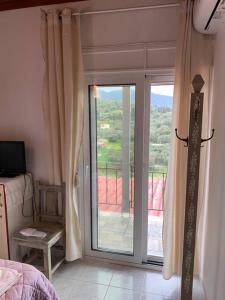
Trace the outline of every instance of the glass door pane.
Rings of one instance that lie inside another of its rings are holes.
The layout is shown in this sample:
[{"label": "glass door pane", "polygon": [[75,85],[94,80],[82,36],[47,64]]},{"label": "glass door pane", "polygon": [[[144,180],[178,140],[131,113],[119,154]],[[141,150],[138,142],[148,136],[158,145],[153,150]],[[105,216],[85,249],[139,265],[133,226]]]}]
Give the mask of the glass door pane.
[{"label": "glass door pane", "polygon": [[172,114],[173,96],[173,85],[157,84],[151,86],[150,91],[150,122],[149,157],[148,182],[148,236],[147,255],[152,257],[163,258],[162,237],[163,216],[164,208],[164,192],[167,175],[167,168],[169,156],[171,129]]},{"label": "glass door pane", "polygon": [[91,181],[92,241],[92,249],[116,253],[125,253],[133,256],[134,208],[134,143],[135,121],[135,85],[94,85],[89,87],[90,121],[90,125],[91,139],[90,143],[91,147]]}]

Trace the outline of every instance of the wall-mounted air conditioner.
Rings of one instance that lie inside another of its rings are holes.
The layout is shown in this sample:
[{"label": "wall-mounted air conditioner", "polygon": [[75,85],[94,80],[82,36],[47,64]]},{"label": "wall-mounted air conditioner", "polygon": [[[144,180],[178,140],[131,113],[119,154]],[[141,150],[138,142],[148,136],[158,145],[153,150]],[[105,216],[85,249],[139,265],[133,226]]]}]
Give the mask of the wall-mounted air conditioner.
[{"label": "wall-mounted air conditioner", "polygon": [[225,0],[195,0],[194,7],[194,26],[196,30],[202,33],[211,34],[215,34],[217,31],[222,22],[224,22],[225,24]]}]

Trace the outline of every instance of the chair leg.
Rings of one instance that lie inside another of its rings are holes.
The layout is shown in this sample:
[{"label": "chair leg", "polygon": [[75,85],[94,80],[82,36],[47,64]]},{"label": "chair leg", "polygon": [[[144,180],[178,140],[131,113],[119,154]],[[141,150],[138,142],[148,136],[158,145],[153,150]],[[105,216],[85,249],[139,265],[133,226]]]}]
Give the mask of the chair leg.
[{"label": "chair leg", "polygon": [[63,244],[64,250],[63,248],[64,252],[64,257],[66,257],[66,237],[64,233],[63,240]]},{"label": "chair leg", "polygon": [[52,274],[51,259],[51,248],[46,248],[43,250],[44,258],[44,268],[46,276],[51,282],[52,279]]},{"label": "chair leg", "polygon": [[17,260],[20,262],[22,262],[22,251],[21,246],[17,244]]}]

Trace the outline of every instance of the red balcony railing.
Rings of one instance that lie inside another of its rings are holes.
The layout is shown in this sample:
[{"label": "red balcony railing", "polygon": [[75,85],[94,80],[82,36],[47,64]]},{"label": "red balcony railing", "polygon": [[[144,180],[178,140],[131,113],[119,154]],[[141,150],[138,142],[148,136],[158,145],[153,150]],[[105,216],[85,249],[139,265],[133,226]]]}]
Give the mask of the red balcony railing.
[{"label": "red balcony railing", "polygon": [[[112,164],[106,163],[105,165],[101,164],[98,168],[98,178],[97,185],[98,197],[98,201],[99,209],[107,211],[122,211],[122,184],[122,168],[120,164]],[[148,191],[148,210],[151,215],[159,216],[163,213],[164,209],[164,194],[167,175],[165,172],[157,172],[149,170]],[[130,212],[132,212],[134,207],[134,167],[132,166],[130,167],[129,190],[129,202]]]}]

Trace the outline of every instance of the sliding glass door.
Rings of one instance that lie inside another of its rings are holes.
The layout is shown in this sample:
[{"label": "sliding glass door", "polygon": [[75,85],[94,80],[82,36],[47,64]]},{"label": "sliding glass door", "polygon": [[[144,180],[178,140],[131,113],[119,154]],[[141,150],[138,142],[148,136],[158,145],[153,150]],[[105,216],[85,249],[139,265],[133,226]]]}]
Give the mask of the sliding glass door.
[{"label": "sliding glass door", "polygon": [[147,77],[142,75],[135,75],[131,76],[121,75],[116,76],[108,75],[89,79],[87,99],[88,107],[86,114],[86,139],[88,147],[86,149],[86,180],[85,191],[86,205],[85,209],[86,223],[85,244],[86,254],[100,257],[139,263],[151,261],[163,262],[162,235],[162,230],[164,206],[164,192],[167,176],[167,168],[169,153],[171,129],[173,84],[168,76]]},{"label": "sliding glass door", "polygon": [[163,83],[150,83],[148,87],[150,96],[149,131],[149,156],[148,179],[147,208],[148,229],[147,234],[148,234],[147,243],[147,257],[151,260],[162,261],[163,259],[162,232],[163,228],[164,204],[164,194],[167,177],[167,170],[169,157],[171,133],[172,112],[173,100],[173,85],[169,81],[167,84]]},{"label": "sliding glass door", "polygon": [[100,250],[120,253],[133,254],[134,224],[134,216],[133,212],[134,202],[134,148],[135,126],[135,85],[91,85],[89,89],[90,100],[89,105],[90,109],[91,147],[91,194],[92,216],[92,248],[96,250]]}]

